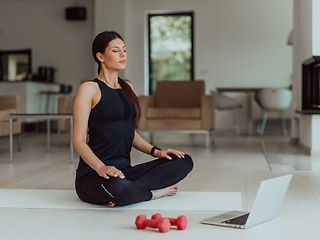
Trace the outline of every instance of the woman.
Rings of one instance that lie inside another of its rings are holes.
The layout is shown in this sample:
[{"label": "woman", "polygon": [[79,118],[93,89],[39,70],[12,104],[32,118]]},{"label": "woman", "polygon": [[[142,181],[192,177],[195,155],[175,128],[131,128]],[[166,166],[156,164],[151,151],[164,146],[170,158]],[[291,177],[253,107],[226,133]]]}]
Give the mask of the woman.
[{"label": "woman", "polygon": [[[97,35],[93,42],[92,49],[93,56],[98,65],[98,75],[94,80],[85,82],[81,84],[75,97],[73,113],[74,119],[74,125],[73,142],[75,150],[80,154],[80,160],[77,170],[75,183],[76,191],[80,199],[86,202],[94,204],[106,204],[110,207],[126,205],[173,195],[177,192],[177,183],[187,176],[194,166],[191,157],[178,150],[169,149],[163,150],[146,142],[135,130],[138,121],[141,114],[138,100],[132,89],[132,85],[118,77],[118,72],[126,68],[126,47],[122,38],[118,33],[106,31]],[[132,146],[140,151],[151,155],[158,159],[131,167],[130,153]],[[87,132],[89,137],[87,142]]]}]

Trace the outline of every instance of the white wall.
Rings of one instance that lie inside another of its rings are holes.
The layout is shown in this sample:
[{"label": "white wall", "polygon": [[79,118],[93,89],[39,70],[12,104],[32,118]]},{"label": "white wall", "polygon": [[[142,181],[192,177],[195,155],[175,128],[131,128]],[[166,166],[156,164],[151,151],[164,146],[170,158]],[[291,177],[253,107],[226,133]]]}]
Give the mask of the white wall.
[{"label": "white wall", "polygon": [[[94,22],[93,26],[94,30],[94,37],[99,33],[107,30],[111,30],[119,32],[124,38],[125,26],[125,0],[117,0],[112,2],[103,0],[94,0]],[[97,65],[98,64],[94,63],[94,76],[96,76],[97,70]],[[119,76],[124,77],[124,73],[120,72]]]},{"label": "white wall", "polygon": [[[128,62],[125,77],[133,82],[137,94],[145,94],[147,78],[145,58],[147,42],[145,37],[148,12],[161,11],[194,11],[195,31],[195,79],[205,79],[207,93],[212,89],[218,87],[272,87],[287,86],[291,84],[292,66],[292,47],[285,44],[293,23],[293,5],[292,0],[202,0],[195,1],[191,0],[126,0],[125,9],[125,30],[124,34],[126,42],[128,55]],[[216,113],[216,127],[221,129],[234,128],[230,113]],[[245,107],[237,113],[242,130],[247,127],[247,97],[238,93],[237,98]],[[260,111],[255,114],[259,117]]]},{"label": "white wall", "polygon": [[[137,94],[144,94],[144,64],[146,12],[158,10],[179,11],[195,11],[195,79],[205,79],[208,93],[213,87],[230,86],[246,86],[257,87],[286,86],[290,84],[292,48],[286,45],[286,41],[288,34],[292,28],[292,0],[195,0],[84,0],[0,0],[0,48],[22,48],[31,47],[33,51],[33,72],[41,65],[50,65],[57,68],[56,81],[61,82],[72,83],[75,90],[81,80],[93,78],[96,74],[96,67],[91,55],[91,45],[94,34],[106,30],[117,30],[125,39],[128,51],[128,59],[127,70],[121,75],[133,82]],[[71,6],[76,2],[87,8],[88,18],[86,22],[68,22],[64,20],[64,7]],[[232,123],[228,123],[224,116],[217,122],[218,126],[225,123],[232,128]],[[245,124],[246,109],[239,113]],[[237,96],[241,102],[247,99],[243,96]]]},{"label": "white wall", "polygon": [[76,1],[71,0],[0,0],[0,49],[7,48],[32,48],[32,54],[33,72],[36,73],[39,66],[51,66],[56,68],[56,82],[63,83],[72,84],[75,92],[80,82],[85,79],[92,78],[92,69],[93,61],[91,55],[91,45],[93,33],[93,0],[83,0],[77,1],[80,6],[85,6],[87,10],[87,21],[66,21],[64,16],[66,7],[74,6]]},{"label": "white wall", "polygon": [[195,79],[206,79],[207,89],[222,86],[287,86],[290,82],[292,59],[292,48],[286,45],[286,41],[288,34],[292,28],[292,0],[222,0],[201,0],[197,1],[191,0],[127,0],[125,14],[125,34],[128,53],[128,63],[126,73],[126,77],[134,82],[137,93],[143,94],[144,76],[144,47],[146,43],[144,39],[146,19],[146,12],[155,10],[184,11],[194,11],[195,15]]},{"label": "white wall", "polygon": [[[320,56],[320,40],[319,42],[320,30],[319,28],[320,24],[320,0],[304,0],[303,2],[299,0],[294,0],[294,44],[293,59],[294,103],[294,109],[301,109],[301,74],[301,63],[308,58],[314,55]],[[300,143],[308,149],[312,155],[320,152],[319,138],[320,126],[320,119],[319,115],[304,115],[296,114],[293,122],[294,130],[293,128],[294,137],[298,138]]]},{"label": "white wall", "polygon": [[100,32],[108,30],[112,30],[117,31],[122,34],[124,33],[125,27],[124,28],[125,23],[124,18],[125,20],[125,0],[118,0],[110,2],[111,1],[100,0],[96,0],[94,4],[94,35],[98,34]]},{"label": "white wall", "polygon": [[320,30],[319,26],[320,22],[320,13],[319,15],[320,9],[320,2],[319,0],[315,0],[313,1],[312,12],[312,40],[313,38],[312,47],[312,51],[314,56],[320,56]]},{"label": "white wall", "polygon": [[294,92],[294,109],[301,109],[301,63],[308,58],[312,57],[312,0],[308,0],[302,1],[298,0],[294,0],[294,16],[293,49],[293,70]]}]

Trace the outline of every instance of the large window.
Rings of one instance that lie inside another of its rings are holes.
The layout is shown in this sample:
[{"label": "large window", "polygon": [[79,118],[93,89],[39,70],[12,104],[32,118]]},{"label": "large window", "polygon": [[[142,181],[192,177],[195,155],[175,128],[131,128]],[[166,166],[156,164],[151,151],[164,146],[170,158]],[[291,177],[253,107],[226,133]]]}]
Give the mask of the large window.
[{"label": "large window", "polygon": [[193,79],[194,75],[193,56],[193,12],[188,12],[186,13],[151,14],[148,15],[149,37],[149,94],[153,93],[156,85],[156,81],[161,80],[178,80],[184,81]]}]

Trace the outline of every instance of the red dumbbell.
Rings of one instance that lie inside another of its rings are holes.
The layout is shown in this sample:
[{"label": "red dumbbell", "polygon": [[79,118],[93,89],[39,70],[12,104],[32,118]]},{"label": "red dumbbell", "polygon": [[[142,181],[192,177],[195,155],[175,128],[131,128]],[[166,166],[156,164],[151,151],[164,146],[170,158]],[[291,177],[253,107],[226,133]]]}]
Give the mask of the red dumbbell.
[{"label": "red dumbbell", "polygon": [[160,232],[164,233],[169,231],[171,225],[169,219],[165,218],[155,219],[147,219],[145,215],[138,215],[136,219],[135,224],[138,230],[139,229],[144,229],[147,227],[158,228]]},{"label": "red dumbbell", "polygon": [[[175,219],[176,218],[166,218],[169,219],[171,225],[173,226],[177,226],[178,231],[179,230],[183,230],[186,229],[187,225],[187,220],[186,216],[182,215]],[[164,218],[160,215],[162,214],[157,213],[157,214],[152,215],[151,219],[156,220],[162,219]]]}]

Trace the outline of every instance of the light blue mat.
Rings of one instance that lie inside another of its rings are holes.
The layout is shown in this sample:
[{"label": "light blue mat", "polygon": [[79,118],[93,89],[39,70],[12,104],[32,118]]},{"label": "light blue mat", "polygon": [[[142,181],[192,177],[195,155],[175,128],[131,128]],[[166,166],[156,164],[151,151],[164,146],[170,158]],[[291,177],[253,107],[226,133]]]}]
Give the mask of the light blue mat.
[{"label": "light blue mat", "polygon": [[143,202],[122,207],[109,208],[105,206],[95,205],[82,202],[76,195],[75,191],[71,190],[45,190],[23,189],[0,189],[0,208],[12,208],[35,209],[97,209],[106,210],[110,209],[115,210],[171,210],[180,211],[178,210],[188,211],[219,211],[242,210],[241,193],[237,192],[189,192],[179,191],[176,195],[146,202]]}]

